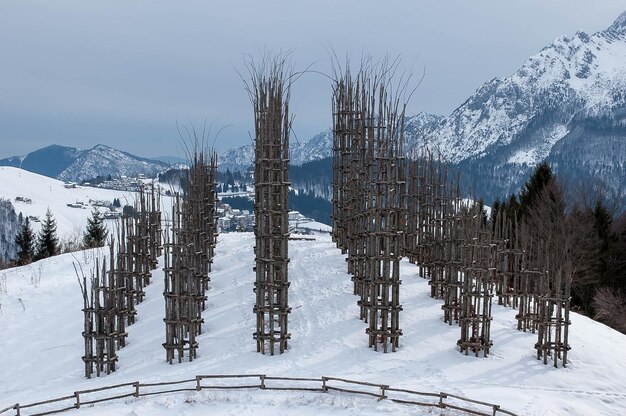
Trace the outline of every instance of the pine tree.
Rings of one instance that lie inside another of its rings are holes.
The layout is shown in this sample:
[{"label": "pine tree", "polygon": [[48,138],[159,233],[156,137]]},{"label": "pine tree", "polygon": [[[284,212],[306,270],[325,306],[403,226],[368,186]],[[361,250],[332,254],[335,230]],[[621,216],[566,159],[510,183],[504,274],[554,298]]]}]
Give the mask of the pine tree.
[{"label": "pine tree", "polygon": [[92,212],[92,217],[88,219],[87,228],[83,238],[83,244],[84,248],[91,248],[100,247],[104,246],[108,233],[104,225],[102,216],[98,210],[94,209]]},{"label": "pine tree", "polygon": [[42,225],[42,227],[38,235],[36,252],[35,255],[34,260],[38,260],[58,254],[58,239],[56,230],[57,230],[56,222],[52,215],[52,214],[49,208],[46,212],[46,217]]},{"label": "pine tree", "polygon": [[519,198],[519,213],[522,218],[526,218],[540,197],[544,188],[553,182],[555,178],[551,168],[546,162],[543,162],[538,165],[533,173],[522,189]]},{"label": "pine tree", "polygon": [[18,248],[17,253],[18,257],[17,262],[18,265],[25,265],[31,263],[33,259],[34,255],[34,243],[35,237],[29,222],[29,218],[26,218],[25,222],[23,222],[19,232],[15,238],[15,242]]},{"label": "pine tree", "polygon": [[594,228],[596,232],[599,243],[597,248],[596,263],[595,270],[599,279],[601,286],[616,286],[610,268],[611,258],[618,240],[618,236],[614,233],[612,224],[613,216],[602,203],[599,199],[592,212],[594,219]]},{"label": "pine tree", "polygon": [[520,206],[517,198],[515,194],[511,194],[505,204],[507,206],[504,209],[508,218],[515,223],[515,218],[519,216]]}]

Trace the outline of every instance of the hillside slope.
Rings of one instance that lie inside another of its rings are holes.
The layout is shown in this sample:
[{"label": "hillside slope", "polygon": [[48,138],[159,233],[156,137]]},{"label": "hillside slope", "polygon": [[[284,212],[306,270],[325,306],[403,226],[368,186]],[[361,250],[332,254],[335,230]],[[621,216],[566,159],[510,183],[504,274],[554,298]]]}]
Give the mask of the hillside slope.
[{"label": "hillside slope", "polygon": [[[440,302],[430,298],[427,281],[417,276],[416,267],[405,262],[401,265],[402,336],[399,352],[385,354],[368,349],[364,323],[358,319],[358,310],[344,258],[328,237],[318,236],[316,241],[290,241],[290,331],[292,335],[289,352],[275,357],[257,354],[252,336],[256,319],[252,313],[254,272],[253,235],[247,232],[219,235],[200,344],[198,360],[172,365],[165,364],[163,310],[163,274],[159,269],[153,273],[153,283],[146,288],[146,301],[138,306],[138,322],[129,328],[128,346],[119,351],[119,371],[92,381],[83,378],[81,296],[71,262],[87,260],[86,269],[95,264],[89,253],[55,257],[30,266],[6,271],[6,292],[1,294],[0,341],[3,369],[0,373],[0,407],[70,394],[76,390],[137,380],[144,382],[186,379],[197,374],[264,374],[288,376],[339,376],[425,391],[444,391],[496,403],[521,415],[623,415],[626,411],[626,367],[625,336],[578,314],[572,314],[570,363],[566,369],[555,369],[534,359],[535,335],[517,332],[514,310],[494,306],[492,355],[485,359],[462,355],[455,349],[460,329],[443,323]],[[81,410],[76,414],[195,415],[211,413],[256,415],[275,414],[325,414],[332,411],[341,414],[457,414],[340,395],[321,396],[313,393],[280,393],[249,391],[187,393],[132,399]],[[42,270],[41,279],[31,283],[38,270]]]},{"label": "hillside slope", "polygon": [[140,174],[150,177],[154,177],[169,166],[167,162],[143,158],[103,145],[97,145],[90,149],[84,150],[56,145],[52,145],[32,152],[25,156],[16,156],[0,160],[0,166],[8,166],[20,168],[31,172],[66,181],[79,182],[101,176],[105,177],[109,175],[113,177],[128,176],[136,177]]},{"label": "hillside slope", "polygon": [[[96,200],[112,202],[114,198],[119,198],[122,205],[128,204],[133,205],[135,200],[135,193],[90,187],[79,187],[72,189],[67,189],[62,181],[17,168],[4,166],[0,168],[0,198],[11,200],[17,214],[21,213],[25,216],[34,216],[43,221],[47,209],[50,209],[57,223],[57,232],[61,239],[71,234],[81,234],[91,214],[90,200]],[[87,205],[84,209],[68,207],[67,203],[81,202]],[[36,233],[39,229],[40,222],[31,221],[31,226]],[[30,203],[15,201],[16,196],[31,199]],[[165,203],[163,207],[167,208],[171,204]],[[106,212],[106,208],[99,208],[102,212]],[[114,221],[108,222],[112,227]]]}]

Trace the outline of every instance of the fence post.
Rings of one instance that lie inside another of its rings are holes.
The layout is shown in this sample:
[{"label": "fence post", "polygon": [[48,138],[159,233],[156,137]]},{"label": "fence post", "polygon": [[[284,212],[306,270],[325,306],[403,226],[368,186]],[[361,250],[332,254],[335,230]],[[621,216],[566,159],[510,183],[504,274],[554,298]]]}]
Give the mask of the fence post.
[{"label": "fence post", "polygon": [[382,385],[380,386],[381,390],[381,393],[380,400],[386,399],[388,397],[385,394],[385,390],[390,387],[387,385]]},{"label": "fence post", "polygon": [[326,393],[328,390],[326,385],[327,377],[323,376],[322,377],[322,391]]},{"label": "fence post", "polygon": [[493,405],[493,416],[496,416],[500,407],[499,405]]},{"label": "fence post", "polygon": [[445,408],[445,403],[443,401],[446,397],[447,399],[447,394],[443,392],[440,392],[439,395],[440,396],[439,405],[440,408]]},{"label": "fence post", "polygon": [[20,407],[19,403],[16,403],[14,407],[14,408],[16,411],[16,416],[20,416],[21,415],[20,411]]},{"label": "fence post", "polygon": [[139,385],[140,385],[139,381],[138,381],[134,383],[135,390],[134,397],[138,398],[140,393],[139,389]]},{"label": "fence post", "polygon": [[196,388],[199,392],[201,389],[201,378],[202,380],[201,376],[197,375],[196,378]]},{"label": "fence post", "polygon": [[265,389],[265,379],[266,375],[262,374],[261,376],[260,374],[260,379],[261,383],[260,387],[261,389]]},{"label": "fence post", "polygon": [[80,407],[80,399],[79,392],[77,391],[75,391],[74,394],[76,400],[75,407],[77,409],[81,408]]}]

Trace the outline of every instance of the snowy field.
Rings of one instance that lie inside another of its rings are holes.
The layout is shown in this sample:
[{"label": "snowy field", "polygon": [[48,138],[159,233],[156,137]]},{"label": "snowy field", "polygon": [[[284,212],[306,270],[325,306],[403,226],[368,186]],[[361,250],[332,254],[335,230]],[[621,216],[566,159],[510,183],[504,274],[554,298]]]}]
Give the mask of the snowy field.
[{"label": "snowy field", "polygon": [[[127,205],[134,205],[136,193],[104,189],[93,187],[79,187],[72,189],[67,189],[61,181],[17,168],[4,166],[0,168],[0,198],[9,199],[12,203],[18,215],[21,211],[24,216],[35,216],[44,222],[46,211],[49,208],[57,223],[57,234],[62,239],[70,235],[82,237],[82,233],[87,225],[87,219],[91,217],[92,207],[82,208],[75,208],[67,206],[68,203],[81,202],[88,205],[89,200],[96,200],[112,202],[114,198],[119,198],[122,206]],[[165,209],[169,210],[170,205],[169,198],[162,197],[161,202]],[[32,203],[16,202],[15,197],[23,197],[31,199]],[[31,226],[35,232],[39,230],[41,223],[31,221]],[[109,225],[113,225],[116,220],[104,220]],[[106,212],[107,208],[98,208],[102,213]]]},{"label": "snowy field", "polygon": [[[402,262],[401,348],[395,353],[376,352],[368,348],[364,323],[358,319],[358,309],[344,258],[327,236],[317,236],[315,241],[290,241],[290,331],[292,335],[289,352],[278,356],[266,356],[255,352],[253,302],[253,235],[249,233],[220,234],[213,269],[198,360],[171,365],[165,364],[163,312],[163,272],[156,270],[145,301],[138,306],[138,322],[129,328],[128,346],[119,351],[119,371],[91,381],[83,378],[82,299],[71,262],[80,261],[89,269],[98,250],[61,255],[31,265],[0,272],[0,407],[68,395],[77,390],[134,381],[149,382],[183,380],[199,374],[260,374],[307,377],[336,376],[428,392],[446,392],[498,404],[520,415],[626,415],[626,336],[582,316],[572,314],[570,363],[566,369],[545,366],[534,358],[535,336],[516,331],[515,311],[494,305],[492,332],[494,346],[489,359],[461,355],[455,348],[460,329],[442,322],[441,302],[430,298],[427,282],[416,275],[416,267]],[[70,412],[88,415],[194,415],[216,414],[249,415],[326,414],[353,415],[390,413],[402,415],[457,415],[450,410],[419,408],[348,394],[249,390],[188,392],[142,398],[128,398]]]}]

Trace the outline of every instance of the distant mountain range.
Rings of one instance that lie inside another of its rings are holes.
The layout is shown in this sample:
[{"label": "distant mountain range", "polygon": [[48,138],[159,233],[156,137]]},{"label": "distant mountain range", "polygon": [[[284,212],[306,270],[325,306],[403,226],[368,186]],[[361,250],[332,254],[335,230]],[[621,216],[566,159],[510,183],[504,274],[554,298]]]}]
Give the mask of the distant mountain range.
[{"label": "distant mountain range", "polygon": [[[608,28],[591,35],[580,31],[571,37],[562,36],[525,61],[521,68],[511,76],[489,80],[447,117],[423,113],[406,118],[406,149],[426,144],[454,166],[461,170],[466,191],[482,195],[488,200],[517,191],[535,166],[546,159],[563,178],[581,183],[595,183],[617,196],[626,197],[626,11]],[[292,145],[291,162],[296,165],[329,157],[332,153],[332,132],[328,128],[303,144]],[[252,145],[226,151],[220,158],[220,166],[235,169],[252,165],[254,155]]]},{"label": "distant mountain range", "polygon": [[[525,61],[521,68],[511,76],[489,80],[447,117],[422,112],[405,119],[406,149],[427,145],[461,172],[465,191],[484,197],[487,201],[517,191],[535,166],[542,160],[547,160],[562,178],[580,184],[597,186],[618,197],[626,198],[626,11],[608,28],[591,35],[579,31],[571,37],[562,36]],[[78,181],[99,176],[133,176],[140,173],[151,176],[167,168],[168,162],[141,158],[101,145],[85,150],[53,145],[23,156],[0,160],[0,165],[16,166],[34,172],[64,180]],[[329,127],[304,143],[291,142],[291,164],[297,166],[332,157],[332,131]],[[219,158],[219,170],[245,170],[253,165],[254,150],[251,144],[223,152]],[[323,190],[328,188],[328,177],[320,178]],[[311,189],[315,188],[307,173],[303,172]],[[326,162],[313,168],[319,173],[319,166],[327,166]],[[170,163],[181,161],[164,157]]]},{"label": "distant mountain range", "polygon": [[[332,157],[332,129],[328,128],[314,136],[307,141],[301,143],[293,142],[290,143],[290,164],[300,166],[306,163]],[[418,145],[417,141],[421,139],[423,135],[432,130],[445,117],[423,112],[416,115],[405,118],[405,125],[409,147]],[[219,169],[244,170],[250,167],[254,162],[254,149],[252,145],[246,145],[236,148],[227,150],[219,156]]]},{"label": "distant mountain range", "polygon": [[78,182],[91,179],[100,176],[106,177],[135,176],[142,174],[148,176],[153,176],[168,168],[171,164],[162,161],[143,158],[102,145],[97,145],[89,150],[80,150],[75,148],[56,145],[52,145],[35,151],[23,157],[17,156],[0,160],[0,166],[10,166],[17,167],[46,176],[66,181]]}]

